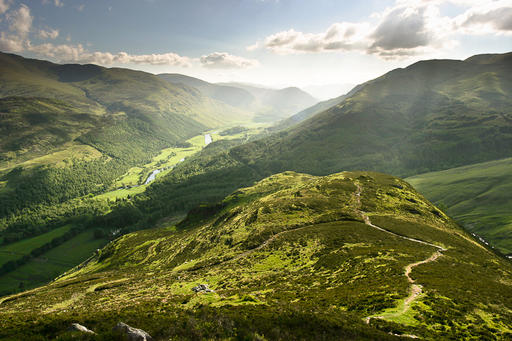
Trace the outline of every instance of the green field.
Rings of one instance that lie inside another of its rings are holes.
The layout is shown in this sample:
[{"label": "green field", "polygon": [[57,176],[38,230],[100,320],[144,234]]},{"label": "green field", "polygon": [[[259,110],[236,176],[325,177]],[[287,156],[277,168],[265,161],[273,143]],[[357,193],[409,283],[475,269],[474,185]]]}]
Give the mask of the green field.
[{"label": "green field", "polygon": [[49,242],[53,239],[63,235],[71,229],[71,225],[67,225],[50,231],[46,233],[32,238],[26,239],[10,244],[0,246],[0,266],[1,266],[9,261],[18,259],[25,255],[30,254],[31,251]]},{"label": "green field", "polygon": [[427,173],[405,179],[429,199],[438,205],[454,218],[460,222],[469,230],[481,236],[504,253],[512,253],[512,158],[482,163],[435,172]]},{"label": "green field", "polygon": [[[0,293],[10,291],[14,288],[18,288],[23,282],[23,289],[30,289],[44,284],[55,278],[67,270],[77,265],[92,255],[97,249],[102,247],[106,244],[106,240],[102,239],[94,239],[92,229],[79,234],[73,238],[52,249],[40,256],[31,260],[26,264],[3,276],[0,276]],[[54,230],[44,235],[26,240],[8,246],[12,246],[24,243],[31,246],[38,245],[33,242],[34,239],[45,236],[56,231]],[[33,244],[27,244],[30,240]],[[71,227],[66,226],[67,230]]]},{"label": "green field", "polygon": [[213,142],[223,140],[230,140],[239,139],[243,141],[262,134],[267,124],[262,124],[255,123],[248,125],[247,130],[239,133],[228,135],[221,135],[219,129],[206,132],[204,134],[198,135],[186,141],[192,146],[184,148],[174,147],[161,150],[159,154],[153,158],[151,162],[141,166],[130,168],[126,174],[115,181],[115,188],[124,187],[95,196],[98,199],[107,200],[114,200],[129,197],[144,192],[147,186],[143,184],[151,172],[157,169],[167,168],[157,175],[157,178],[161,178],[172,171],[172,168],[183,160],[196,154],[202,150],[205,146],[205,135],[210,134]]}]

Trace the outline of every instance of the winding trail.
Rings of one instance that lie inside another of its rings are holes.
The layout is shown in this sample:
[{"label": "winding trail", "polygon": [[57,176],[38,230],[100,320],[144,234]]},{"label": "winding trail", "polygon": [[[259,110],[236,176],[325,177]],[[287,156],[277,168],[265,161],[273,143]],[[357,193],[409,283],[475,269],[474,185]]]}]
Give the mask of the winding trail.
[{"label": "winding trail", "polygon": [[[408,310],[410,306],[420,295],[424,291],[421,285],[416,283],[414,279],[410,275],[414,267],[432,262],[443,256],[442,252],[447,250],[440,246],[421,240],[400,235],[388,230],[373,224],[367,214],[361,210],[361,196],[362,188],[360,184],[356,183],[357,190],[354,194],[356,203],[355,207],[356,213],[362,217],[366,225],[370,226],[378,230],[402,239],[433,247],[437,249],[430,257],[424,260],[409,264],[404,269],[404,275],[410,284],[410,292],[409,297],[405,298],[403,308],[391,316],[398,316],[403,314]],[[364,320],[368,325],[372,318],[379,318],[383,320],[384,316],[371,316],[364,319]],[[415,338],[415,335],[403,335],[405,336]]]}]

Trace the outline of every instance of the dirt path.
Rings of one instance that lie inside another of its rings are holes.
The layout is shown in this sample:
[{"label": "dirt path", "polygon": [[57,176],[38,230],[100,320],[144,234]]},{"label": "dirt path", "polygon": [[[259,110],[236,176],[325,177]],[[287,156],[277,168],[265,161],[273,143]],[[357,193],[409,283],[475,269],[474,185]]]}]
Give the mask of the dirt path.
[{"label": "dirt path", "polygon": [[[408,310],[410,306],[420,295],[424,291],[421,285],[416,283],[414,279],[410,275],[414,267],[432,262],[436,260],[443,255],[442,252],[447,250],[446,249],[437,245],[421,240],[400,235],[388,230],[373,224],[367,214],[361,210],[361,196],[362,188],[360,184],[356,184],[357,190],[354,194],[356,203],[355,207],[356,213],[362,217],[367,225],[386,233],[390,234],[399,238],[426,245],[433,247],[437,249],[429,258],[421,261],[409,264],[404,269],[404,275],[410,284],[410,294],[404,301],[403,309],[392,315],[397,316],[404,314]],[[384,318],[384,316],[371,316],[364,319],[367,324],[369,324],[372,318]],[[414,337],[413,335],[409,335],[409,337]]]}]

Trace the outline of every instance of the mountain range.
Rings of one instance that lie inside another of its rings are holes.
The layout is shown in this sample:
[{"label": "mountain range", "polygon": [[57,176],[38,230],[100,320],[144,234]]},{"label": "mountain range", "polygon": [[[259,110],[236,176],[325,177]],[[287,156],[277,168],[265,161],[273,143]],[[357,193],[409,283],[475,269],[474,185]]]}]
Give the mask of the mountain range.
[{"label": "mountain range", "polygon": [[296,87],[291,87],[280,89],[274,89],[253,85],[238,83],[221,83],[217,84],[209,83],[199,79],[179,74],[160,74],[159,77],[171,83],[178,84],[183,84],[200,90],[204,95],[228,104],[239,109],[253,113],[255,120],[261,122],[272,122],[286,118],[294,114],[315,104],[317,100],[307,93]]},{"label": "mountain range", "polygon": [[[179,74],[154,75],[136,71],[87,65],[60,65],[1,53],[0,80],[0,225],[0,293],[11,295],[0,297],[0,339],[113,339],[121,337],[112,328],[120,320],[149,333],[156,339],[340,339],[379,340],[411,338],[431,339],[508,339],[512,337],[512,267],[507,256],[510,252],[510,161],[512,146],[512,53],[474,56],[465,60],[424,60],[356,86],[344,95],[319,103],[298,88],[270,89],[239,83],[214,84]],[[139,186],[147,166],[162,174],[151,184]],[[91,329],[97,334],[82,334],[67,329],[74,322]],[[249,128],[259,121],[277,123],[267,130]],[[116,187],[128,178],[137,185]],[[46,285],[35,287],[51,278],[58,277]]]}]

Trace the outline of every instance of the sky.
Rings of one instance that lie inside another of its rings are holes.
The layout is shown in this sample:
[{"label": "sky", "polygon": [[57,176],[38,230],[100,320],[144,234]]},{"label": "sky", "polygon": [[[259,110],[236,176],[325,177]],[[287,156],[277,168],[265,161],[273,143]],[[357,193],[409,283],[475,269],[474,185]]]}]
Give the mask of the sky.
[{"label": "sky", "polygon": [[213,82],[241,82],[259,84],[271,87],[298,86],[307,90],[320,99],[337,96],[350,87],[376,77],[397,67],[405,67],[419,60],[439,58],[464,59],[475,54],[512,52],[512,0],[362,0],[356,1],[334,0],[23,0],[0,0],[0,51],[62,63],[92,63],[108,67],[125,67],[155,73],[181,73]]}]

